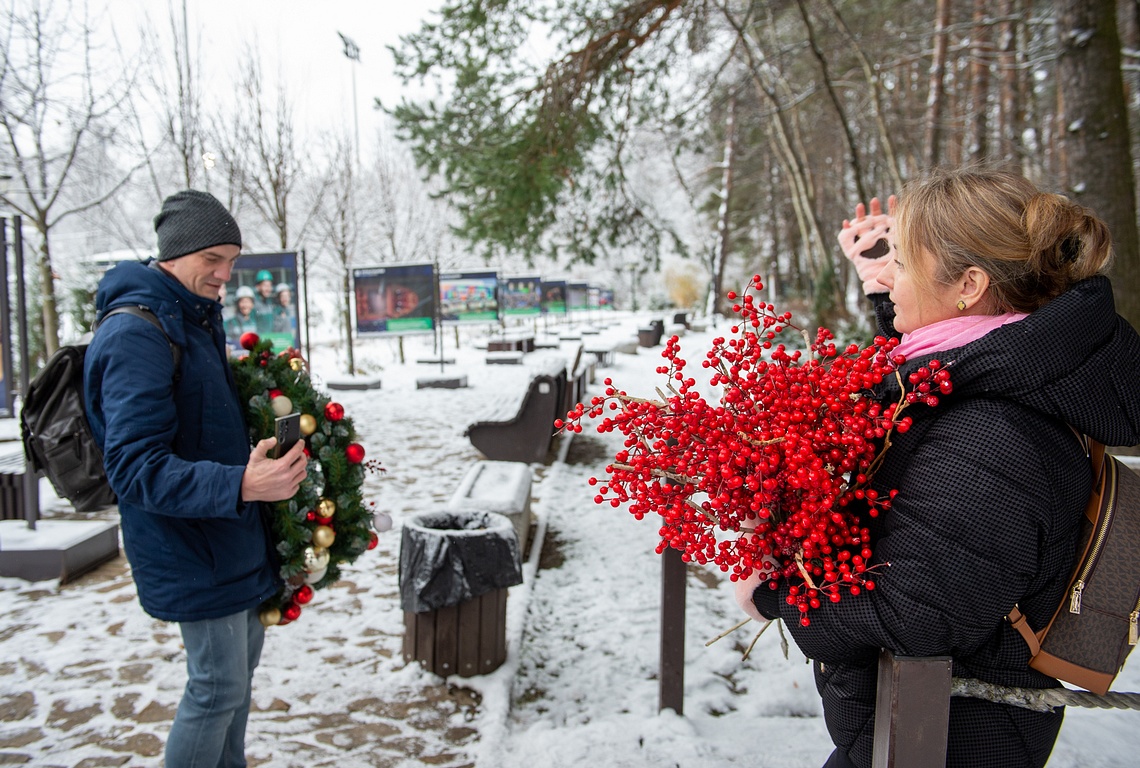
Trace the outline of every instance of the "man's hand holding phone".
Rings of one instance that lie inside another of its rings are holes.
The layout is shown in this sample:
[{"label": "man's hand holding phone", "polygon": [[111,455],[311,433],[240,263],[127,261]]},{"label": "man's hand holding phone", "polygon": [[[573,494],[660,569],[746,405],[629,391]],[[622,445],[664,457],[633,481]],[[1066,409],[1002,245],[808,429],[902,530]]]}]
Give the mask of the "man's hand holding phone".
[{"label": "man's hand holding phone", "polygon": [[273,451],[273,458],[278,459],[285,455],[300,439],[300,413],[294,413],[279,417],[275,421],[275,434],[277,442]]},{"label": "man's hand holding phone", "polygon": [[282,501],[293,497],[307,474],[307,458],[304,452],[304,443],[300,438],[299,414],[290,414],[276,420],[275,429],[276,437],[260,440],[252,451],[242,479],[241,493],[243,501]]}]

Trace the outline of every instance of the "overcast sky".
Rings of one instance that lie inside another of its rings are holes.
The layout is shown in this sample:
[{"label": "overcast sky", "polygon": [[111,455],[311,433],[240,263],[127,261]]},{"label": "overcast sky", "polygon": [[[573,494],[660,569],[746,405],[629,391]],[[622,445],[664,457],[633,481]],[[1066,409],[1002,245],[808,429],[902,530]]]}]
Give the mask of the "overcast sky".
[{"label": "overcast sky", "polygon": [[[310,129],[344,128],[350,132],[354,129],[353,98],[353,74],[361,143],[367,147],[381,118],[373,106],[377,96],[387,105],[394,105],[405,91],[393,73],[393,59],[386,46],[396,44],[400,36],[414,31],[442,4],[439,0],[194,0],[184,0],[191,42],[202,53],[205,89],[230,90],[245,46],[256,46],[261,53],[264,78],[272,88],[279,73],[284,78],[297,120]],[[120,34],[129,30],[145,13],[168,40],[167,2],[152,0],[106,0]],[[352,39],[360,49],[360,62],[347,59],[338,31]],[[169,0],[180,24],[183,0]]]}]

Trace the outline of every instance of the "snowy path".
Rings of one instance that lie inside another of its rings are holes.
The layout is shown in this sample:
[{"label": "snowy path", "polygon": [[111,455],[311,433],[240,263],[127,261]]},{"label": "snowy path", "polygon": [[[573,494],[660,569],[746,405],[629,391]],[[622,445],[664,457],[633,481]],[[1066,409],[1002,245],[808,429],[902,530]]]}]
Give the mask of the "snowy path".
[{"label": "snowy path", "polygon": [[[616,437],[587,431],[570,441],[564,461],[536,467],[533,506],[546,545],[508,597],[509,657],[504,667],[485,677],[441,679],[401,660],[403,617],[398,604],[397,572],[400,521],[409,514],[446,502],[477,455],[462,432],[491,398],[522,392],[527,379],[516,366],[488,366],[470,343],[477,329],[463,329],[465,348],[457,351],[449,332],[446,351],[472,385],[466,390],[415,390],[415,377],[439,371],[413,362],[430,351],[430,338],[405,339],[407,364],[398,362],[394,341],[359,342],[357,361],[374,368],[384,383],[379,391],[338,393],[369,452],[388,472],[367,477],[364,495],[392,514],[398,526],[345,572],[344,581],[320,593],[294,625],[271,630],[257,676],[248,739],[251,766],[391,768],[420,765],[465,768],[724,766],[815,768],[830,751],[808,665],[793,647],[785,661],[776,631],[766,632],[747,662],[740,655],[751,638],[746,628],[706,649],[703,643],[739,620],[730,584],[705,569],[689,569],[684,716],[656,713],[660,560],[653,552],[656,525],[595,503],[588,482],[617,450]],[[150,619],[139,609],[126,563],[120,559],[69,585],[0,580],[0,761],[48,767],[155,766],[184,682],[184,658],[176,628]],[[1129,768],[1134,765],[1140,715],[1130,711],[1071,710],[1049,768]],[[652,392],[659,352],[622,355],[598,376],[611,376],[630,392]],[[1119,690],[1140,690],[1140,662],[1133,658],[1117,682]],[[711,333],[681,341],[691,360],[706,350]],[[332,353],[323,347],[314,352],[314,370],[336,371]],[[611,333],[630,334],[633,320]]]}]

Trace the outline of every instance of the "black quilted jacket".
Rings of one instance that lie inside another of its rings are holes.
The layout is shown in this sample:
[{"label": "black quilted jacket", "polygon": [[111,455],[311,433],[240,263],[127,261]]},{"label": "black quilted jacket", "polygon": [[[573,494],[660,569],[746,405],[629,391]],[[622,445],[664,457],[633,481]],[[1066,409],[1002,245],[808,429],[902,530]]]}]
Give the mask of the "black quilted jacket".
[{"label": "black quilted jacket", "polygon": [[[1059,683],[1028,668],[1027,645],[1003,618],[1016,603],[1034,626],[1041,626],[1062,597],[1074,557],[1078,525],[1091,484],[1091,470],[1068,424],[1111,446],[1140,444],[1140,336],[1115,313],[1109,279],[1098,277],[1084,281],[1020,322],[1007,325],[962,348],[916,358],[904,364],[903,375],[934,357],[951,366],[954,391],[936,407],[910,406],[914,424],[907,433],[896,436],[873,483],[881,492],[898,489],[891,511],[873,521],[874,561],[882,565],[876,589],[812,611],[810,627],[800,627],[798,610],[784,602],[788,590],[757,589],[753,599],[764,616],[782,617],[802,651],[813,660],[827,726],[835,743],[858,767],[870,766],[872,758],[877,659],[880,647],[908,656],[952,655],[954,675],[1019,687],[1053,687]],[[947,766],[1011,768],[1045,765],[1064,713],[1041,714],[1010,706],[957,697],[951,701]],[[893,307],[879,296],[879,318],[889,334]],[[888,403],[899,396],[893,380],[881,394]]]}]

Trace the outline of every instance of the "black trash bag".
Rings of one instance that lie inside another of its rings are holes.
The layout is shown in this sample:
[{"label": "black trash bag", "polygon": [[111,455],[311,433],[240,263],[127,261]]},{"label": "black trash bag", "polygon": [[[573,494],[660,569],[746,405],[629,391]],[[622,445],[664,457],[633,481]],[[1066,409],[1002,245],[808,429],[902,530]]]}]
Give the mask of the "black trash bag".
[{"label": "black trash bag", "polygon": [[513,525],[507,517],[497,513],[437,511],[417,514],[405,521],[402,534],[399,571],[401,609],[420,613],[458,604],[492,591],[520,584],[522,580],[520,549]]}]

